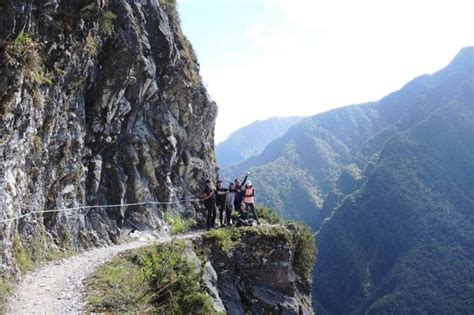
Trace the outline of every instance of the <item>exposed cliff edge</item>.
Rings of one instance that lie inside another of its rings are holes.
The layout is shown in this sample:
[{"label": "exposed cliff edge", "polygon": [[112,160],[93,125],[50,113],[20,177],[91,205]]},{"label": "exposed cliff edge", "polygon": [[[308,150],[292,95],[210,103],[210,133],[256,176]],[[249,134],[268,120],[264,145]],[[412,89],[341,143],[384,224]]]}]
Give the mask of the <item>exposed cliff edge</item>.
[{"label": "exposed cliff edge", "polygon": [[217,312],[231,314],[312,314],[311,295],[311,272],[315,254],[314,239],[306,228],[295,224],[284,225],[261,225],[260,227],[223,229],[208,232],[201,236],[197,234],[190,240],[183,242],[178,239],[170,243],[141,248],[124,253],[102,267],[85,281],[87,310],[94,312],[142,312],[180,314],[213,314]]},{"label": "exposed cliff edge", "polygon": [[[86,205],[118,204],[157,200],[166,202],[193,198],[203,178],[215,175],[215,161],[213,140],[216,105],[209,97],[199,75],[199,66],[189,43],[182,34],[173,1],[75,0],[5,0],[0,5],[0,220],[8,219],[28,212]],[[37,214],[0,224],[1,254],[1,271],[3,275],[15,274],[15,259],[24,258],[26,264],[47,258],[54,253],[117,241],[125,225],[157,227],[163,226],[163,206],[134,206],[133,207],[80,209],[74,211]],[[183,202],[176,210],[192,212],[197,205]]]}]

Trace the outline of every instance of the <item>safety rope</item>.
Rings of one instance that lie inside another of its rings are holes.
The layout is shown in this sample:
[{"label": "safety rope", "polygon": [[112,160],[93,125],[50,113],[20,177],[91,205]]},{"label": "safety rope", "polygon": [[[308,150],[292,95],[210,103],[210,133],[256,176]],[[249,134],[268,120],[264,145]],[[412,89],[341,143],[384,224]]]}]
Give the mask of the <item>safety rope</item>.
[{"label": "safety rope", "polygon": [[51,209],[30,211],[30,212],[14,217],[0,220],[0,223],[5,223],[20,219],[36,213],[49,213],[60,212],[65,211],[63,212],[78,210],[82,209],[103,208],[108,208],[130,206],[135,206],[148,204],[153,205],[168,205],[181,203],[188,202],[194,202],[201,201],[201,199],[189,199],[185,200],[181,200],[165,202],[155,201],[150,201],[131,203],[120,204],[108,205],[95,205],[75,207],[67,208]]}]

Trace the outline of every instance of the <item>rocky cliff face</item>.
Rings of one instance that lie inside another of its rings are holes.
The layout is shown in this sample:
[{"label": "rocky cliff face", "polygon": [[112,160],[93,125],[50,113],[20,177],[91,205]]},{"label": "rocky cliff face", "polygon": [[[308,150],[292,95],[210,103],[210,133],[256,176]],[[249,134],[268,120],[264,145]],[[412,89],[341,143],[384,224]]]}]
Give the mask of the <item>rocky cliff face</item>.
[{"label": "rocky cliff face", "polygon": [[[199,77],[199,66],[189,43],[181,32],[173,1],[77,0],[7,0],[0,3],[0,219],[8,219],[28,212],[86,205],[133,203],[151,200],[172,201],[194,198],[202,178],[215,176],[215,165],[213,139],[216,105],[209,97]],[[124,225],[161,227],[164,206],[141,206],[80,209],[66,212],[38,213],[0,224],[2,272],[13,270],[15,253],[25,250],[34,255],[36,245],[48,251],[67,248],[79,248],[117,240]],[[195,203],[185,202],[176,205],[178,212],[194,211]]]},{"label": "rocky cliff face", "polygon": [[313,314],[311,299],[311,272],[314,261],[314,239],[302,237],[302,229],[297,225],[290,224],[285,226],[278,225],[222,232],[218,231],[205,235],[202,242],[197,242],[197,248],[201,248],[210,260],[205,267],[204,276],[208,283],[209,293],[214,300],[214,306],[217,311],[221,310],[220,305],[224,305],[227,314]]}]

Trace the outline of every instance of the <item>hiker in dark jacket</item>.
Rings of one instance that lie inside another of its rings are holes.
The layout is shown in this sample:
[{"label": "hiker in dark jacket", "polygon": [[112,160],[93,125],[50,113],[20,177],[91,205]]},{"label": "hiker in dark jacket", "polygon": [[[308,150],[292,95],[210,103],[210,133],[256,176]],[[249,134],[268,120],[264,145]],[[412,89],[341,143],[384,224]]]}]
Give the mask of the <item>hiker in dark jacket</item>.
[{"label": "hiker in dark jacket", "polygon": [[205,207],[207,211],[207,230],[209,230],[214,227],[216,215],[216,199],[215,197],[216,193],[212,186],[212,183],[210,179],[206,179],[206,186],[204,190],[204,196],[203,198]]},{"label": "hiker in dark jacket", "polygon": [[248,171],[243,181],[242,184],[238,178],[236,178],[234,183],[234,187],[236,194],[235,193],[234,207],[235,211],[240,211],[240,206],[243,200],[242,193],[242,187],[245,183],[247,180],[249,173]]},{"label": "hiker in dark jacket", "polygon": [[225,228],[226,224],[224,222],[224,215],[225,207],[226,195],[227,189],[223,188],[222,185],[222,181],[218,180],[216,184],[215,197],[216,195],[216,204],[219,211],[220,219],[220,226]]},{"label": "hiker in dark jacket", "polygon": [[234,188],[235,184],[231,182],[229,186],[228,191],[226,195],[225,201],[226,221],[227,226],[232,224],[231,220],[232,218],[232,211],[234,208],[235,195],[236,193]]}]

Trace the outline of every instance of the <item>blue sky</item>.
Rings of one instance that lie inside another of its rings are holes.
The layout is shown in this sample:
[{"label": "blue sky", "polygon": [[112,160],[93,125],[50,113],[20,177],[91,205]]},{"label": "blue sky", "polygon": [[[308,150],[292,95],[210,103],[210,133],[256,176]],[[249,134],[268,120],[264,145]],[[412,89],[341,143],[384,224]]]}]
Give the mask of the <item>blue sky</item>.
[{"label": "blue sky", "polygon": [[411,0],[386,1],[378,0],[335,0],[331,1],[313,0],[180,0],[178,6],[184,31],[194,47],[201,65],[201,73],[211,96],[217,103],[219,110],[216,126],[216,143],[225,139],[229,133],[254,121],[276,116],[312,115],[340,106],[376,100],[400,88],[410,80],[419,75],[433,72],[445,66],[462,47],[474,45],[474,0]]}]

